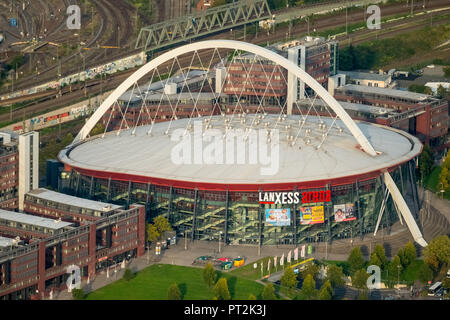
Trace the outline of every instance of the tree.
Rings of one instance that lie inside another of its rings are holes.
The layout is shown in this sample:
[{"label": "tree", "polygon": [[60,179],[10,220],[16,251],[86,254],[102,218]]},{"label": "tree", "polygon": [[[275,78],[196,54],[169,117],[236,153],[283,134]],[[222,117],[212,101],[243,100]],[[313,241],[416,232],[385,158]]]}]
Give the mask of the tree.
[{"label": "tree", "polygon": [[24,56],[22,55],[17,55],[13,57],[13,58],[9,64],[10,68],[16,70],[22,66],[25,62]]},{"label": "tree", "polygon": [[400,259],[401,264],[403,268],[405,268],[409,265],[409,261],[408,258],[405,253],[405,250],[401,248],[401,249],[398,250],[397,255]]},{"label": "tree", "polygon": [[382,263],[381,261],[375,252],[374,251],[371,255],[369,262],[369,265],[376,265],[380,267],[381,269],[382,267]]},{"label": "tree", "polygon": [[439,176],[439,188],[441,188],[447,192],[449,192],[450,190],[450,152],[447,152],[447,154],[444,160],[442,167],[442,169]]},{"label": "tree", "polygon": [[160,235],[160,234],[157,229],[153,224],[148,224],[146,231],[147,231],[147,237],[148,241],[155,242],[159,239]]},{"label": "tree", "polygon": [[[400,259],[399,255],[395,255],[389,265],[389,277],[391,281],[395,279],[398,279],[399,273],[402,269],[401,259]],[[398,281],[393,281],[396,282]]]},{"label": "tree", "polygon": [[202,273],[204,281],[209,288],[213,287],[216,282],[217,277],[217,273],[212,264],[211,263],[207,263],[204,268]]},{"label": "tree", "polygon": [[430,87],[428,87],[424,85],[413,84],[408,87],[408,91],[413,92],[415,92],[425,94],[432,95],[433,93]]},{"label": "tree", "polygon": [[450,239],[447,235],[443,235],[437,237],[432,240],[424,250],[424,259],[426,263],[433,267],[435,272],[438,272],[443,265],[450,265]]},{"label": "tree", "polygon": [[446,289],[448,289],[446,290],[450,289],[450,278],[445,278],[443,281],[443,282],[442,286]]},{"label": "tree", "polygon": [[230,300],[231,298],[230,292],[229,292],[227,283],[227,279],[222,277],[217,282],[214,288],[214,293],[218,300]]},{"label": "tree", "polygon": [[103,134],[105,132],[105,128],[101,122],[100,122],[95,125],[95,126],[91,131],[90,136],[94,136],[99,134]]},{"label": "tree", "polygon": [[165,231],[171,231],[173,230],[168,220],[168,219],[161,215],[154,219],[154,225],[161,237]]},{"label": "tree", "polygon": [[385,253],[385,249],[381,244],[377,244],[374,249],[374,252],[378,259],[381,263],[381,266],[380,266],[383,270],[387,265],[387,259]]},{"label": "tree", "polygon": [[405,247],[405,248],[399,250],[397,254],[399,256],[402,266],[402,267],[406,269],[412,262],[416,260],[417,255],[416,254],[416,250],[414,244],[410,241]]},{"label": "tree", "polygon": [[369,274],[363,269],[359,269],[361,270],[357,270],[352,277],[352,286],[358,289],[367,289],[367,279],[369,278]]},{"label": "tree", "polygon": [[254,294],[250,294],[248,300],[257,300],[255,295]]},{"label": "tree", "polygon": [[318,291],[316,288],[316,283],[311,274],[308,274],[304,279],[301,291],[301,295],[307,300],[312,300],[316,299],[318,295]]},{"label": "tree", "polygon": [[173,283],[168,289],[168,300],[181,300],[182,298],[181,292],[177,284],[175,283]]},{"label": "tree", "polygon": [[65,146],[69,145],[73,140],[74,138],[72,134],[72,133],[68,132],[70,133],[68,133],[61,139],[60,144],[60,145]]},{"label": "tree", "polygon": [[332,289],[331,284],[329,280],[325,281],[321,288],[319,292],[319,300],[331,300],[332,296]]},{"label": "tree", "polygon": [[345,286],[345,282],[344,275],[342,267],[341,267],[334,265],[329,265],[327,269],[327,275],[326,280],[328,280],[332,286],[333,288]]},{"label": "tree", "polygon": [[446,78],[450,78],[450,65],[449,67],[445,67],[443,68],[444,74],[444,75]]},{"label": "tree", "polygon": [[262,294],[262,299],[265,300],[276,300],[275,291],[274,287],[272,283],[268,283],[264,288]]},{"label": "tree", "polygon": [[439,181],[439,185],[444,191],[448,191],[449,190],[450,182],[449,184],[450,176],[450,172],[447,167],[443,166],[441,172],[440,171]]},{"label": "tree", "polygon": [[286,269],[285,269],[284,273],[280,280],[281,285],[290,289],[296,288],[298,283],[296,274],[294,272],[292,268],[288,268]]},{"label": "tree", "polygon": [[320,271],[320,267],[317,265],[313,263],[310,263],[304,267],[306,268],[301,272],[303,280],[304,279],[305,279],[307,275],[311,275],[316,281]]},{"label": "tree", "polygon": [[129,281],[134,278],[135,275],[134,274],[131,270],[127,268],[124,272],[123,277],[124,280]]},{"label": "tree", "polygon": [[72,289],[72,298],[75,300],[80,300],[84,299],[85,295],[84,291],[82,290],[84,289],[78,289],[74,288],[76,289]]},{"label": "tree", "polygon": [[433,161],[432,152],[430,146],[426,143],[423,148],[422,152],[419,157],[419,167],[422,178],[422,182],[423,181],[428,178],[431,172],[433,165]]},{"label": "tree", "polygon": [[448,91],[448,90],[441,85],[439,85],[436,91],[436,95],[441,98],[446,98],[449,92]]},{"label": "tree", "polygon": [[409,262],[408,265],[415,261],[417,257],[416,249],[414,245],[410,240],[405,247],[404,252],[404,254],[408,261]]},{"label": "tree", "polygon": [[353,275],[356,271],[361,269],[364,268],[365,264],[361,251],[359,247],[356,247],[352,249],[352,250],[347,261],[349,265],[349,266],[350,275]]},{"label": "tree", "polygon": [[418,272],[418,278],[422,283],[426,284],[433,279],[433,271],[432,271],[427,263],[423,263]]}]

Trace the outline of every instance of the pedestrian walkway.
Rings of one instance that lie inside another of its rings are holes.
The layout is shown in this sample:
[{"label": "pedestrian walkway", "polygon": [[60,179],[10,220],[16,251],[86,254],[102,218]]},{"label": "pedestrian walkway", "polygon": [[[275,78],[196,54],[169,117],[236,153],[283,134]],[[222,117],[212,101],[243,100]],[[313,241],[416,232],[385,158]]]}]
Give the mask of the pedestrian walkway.
[{"label": "pedestrian walkway", "polygon": [[[165,250],[161,256],[156,256],[153,248],[143,256],[126,263],[126,267],[136,272],[156,263],[190,266],[196,257],[207,255],[215,258],[224,257],[245,257],[245,265],[268,256],[276,256],[280,257],[296,247],[292,245],[264,246],[258,250],[258,246],[236,245],[223,245],[213,241],[193,241],[180,238],[178,243]],[[386,249],[386,256],[391,257],[409,241],[414,241],[406,225],[396,222],[390,229],[389,235],[382,228],[375,237],[371,234],[365,235],[363,239],[359,237],[335,240],[331,244],[325,243],[314,243],[306,244],[312,246],[312,257],[317,259],[338,260],[342,261],[347,259],[350,251],[353,247],[360,247],[364,256],[368,258],[376,244],[383,244]],[[119,279],[123,276],[124,269],[119,266],[113,271],[99,273],[92,279],[82,281],[82,288],[88,293],[103,287]],[[450,220],[450,207],[447,200],[442,200],[436,197],[430,191],[429,195],[431,206],[438,212]],[[424,221],[425,227],[430,223],[434,229],[427,233],[435,235],[445,233],[447,227],[440,223],[438,227],[432,217],[441,215],[431,212]],[[53,294],[53,298],[62,300],[71,299],[71,294],[66,291]],[[423,195],[423,189],[419,193]],[[196,267],[202,268],[202,265]]]},{"label": "pedestrian walkway", "polygon": [[446,217],[450,224],[450,202],[446,199],[442,199],[437,195],[431,191],[425,189],[419,186],[418,185],[418,189],[420,200],[421,198],[422,207],[426,209],[427,205],[429,205],[434,208],[444,216]]}]

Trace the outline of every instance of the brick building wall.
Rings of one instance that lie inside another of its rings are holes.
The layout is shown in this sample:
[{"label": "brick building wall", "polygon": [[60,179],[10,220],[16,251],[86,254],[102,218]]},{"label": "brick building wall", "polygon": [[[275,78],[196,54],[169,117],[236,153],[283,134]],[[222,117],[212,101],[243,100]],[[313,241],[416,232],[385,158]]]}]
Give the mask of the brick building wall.
[{"label": "brick building wall", "polygon": [[[129,210],[119,210],[113,215],[87,225],[79,227],[56,236],[43,239],[37,243],[11,251],[5,255],[0,255],[0,299],[13,299],[19,296],[29,299],[35,288],[42,294],[48,295],[50,290],[67,288],[65,282],[68,276],[66,268],[70,265],[76,265],[80,267],[83,279],[92,276],[100,270],[98,266],[103,257],[114,258],[134,251],[137,256],[143,256],[145,249],[145,207],[138,205],[132,205]],[[109,227],[112,232],[112,240],[108,246],[100,246],[105,242],[104,233]],[[4,281],[7,277],[11,278],[8,284]]]}]

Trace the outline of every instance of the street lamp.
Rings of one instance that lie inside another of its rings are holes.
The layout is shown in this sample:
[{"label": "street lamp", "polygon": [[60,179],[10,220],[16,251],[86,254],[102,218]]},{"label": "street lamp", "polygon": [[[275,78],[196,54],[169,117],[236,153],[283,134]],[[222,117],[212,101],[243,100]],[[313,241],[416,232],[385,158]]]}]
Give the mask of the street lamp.
[{"label": "street lamp", "polygon": [[399,265],[397,265],[398,271],[398,288],[397,288],[399,291],[399,274],[401,266]]},{"label": "street lamp", "polygon": [[221,253],[221,245],[222,231],[220,231],[219,234],[219,253]]}]

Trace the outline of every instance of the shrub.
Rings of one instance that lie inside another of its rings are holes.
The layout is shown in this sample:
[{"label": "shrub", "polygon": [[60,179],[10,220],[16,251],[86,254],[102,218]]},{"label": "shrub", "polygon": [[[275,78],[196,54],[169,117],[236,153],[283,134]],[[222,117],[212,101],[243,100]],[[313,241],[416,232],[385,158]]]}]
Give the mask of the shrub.
[{"label": "shrub", "polygon": [[74,288],[76,289],[72,289],[72,298],[75,300],[80,300],[84,299],[85,295],[84,291],[82,290],[84,289],[78,289]]},{"label": "shrub", "polygon": [[274,286],[272,285],[274,284],[270,283],[265,286],[263,291],[262,294],[262,299],[265,300],[274,300],[276,299]]},{"label": "shrub", "polygon": [[217,282],[214,289],[214,293],[218,300],[231,300],[231,296],[228,289],[227,280],[226,278],[220,278]]},{"label": "shrub", "polygon": [[124,280],[129,281],[134,278],[135,275],[134,274],[131,270],[127,268],[124,272],[123,277]]},{"label": "shrub", "polygon": [[173,283],[168,289],[168,300],[181,300],[182,298],[181,292],[177,284],[175,283]]},{"label": "shrub", "polygon": [[213,287],[216,281],[217,277],[217,273],[212,264],[211,263],[207,263],[204,268],[202,273],[204,281],[209,288]]}]

